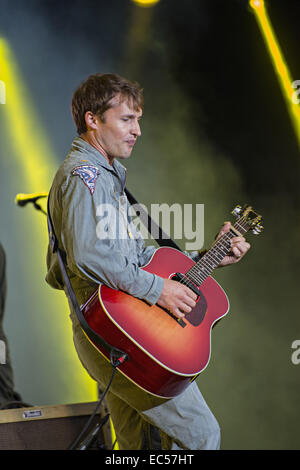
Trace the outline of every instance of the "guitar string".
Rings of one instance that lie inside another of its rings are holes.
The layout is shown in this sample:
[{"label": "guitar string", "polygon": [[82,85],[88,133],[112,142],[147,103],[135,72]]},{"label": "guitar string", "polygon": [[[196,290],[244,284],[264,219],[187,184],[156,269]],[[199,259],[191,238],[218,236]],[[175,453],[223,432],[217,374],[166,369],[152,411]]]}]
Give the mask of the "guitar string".
[{"label": "guitar string", "polygon": [[[194,265],[183,277],[179,282],[187,286],[191,282],[196,282],[199,286],[207,278],[210,273],[221,261],[228,253],[231,248],[223,244],[224,240],[227,244],[235,234],[231,232],[226,232],[207,253],[203,256],[199,262]],[[244,229],[244,234],[247,230],[247,222],[242,217],[234,224],[234,228]],[[199,267],[198,263],[201,263],[203,266],[203,272],[199,271]],[[218,258],[219,252],[222,255],[220,259]],[[213,264],[210,264],[212,260]],[[225,253],[222,251],[225,250]]]},{"label": "guitar string", "polygon": [[[198,271],[199,267],[196,265],[193,266],[179,282],[183,284],[187,285],[191,282],[195,282],[199,285],[206,279],[209,274],[219,263],[228,252],[230,250],[225,245],[225,254],[221,249],[223,241],[229,241],[234,235],[234,234],[227,232],[217,243],[210,251],[212,251],[213,256],[208,252],[201,260],[201,262],[204,266],[203,272]],[[240,223],[236,223],[235,225],[240,227],[245,228],[243,225],[243,221],[241,219]],[[224,255],[218,260],[218,251]],[[210,264],[212,259],[214,264]],[[215,263],[216,259],[217,257],[217,264]]]},{"label": "guitar string", "polygon": [[[204,267],[203,272],[198,272],[198,266],[194,265],[186,274],[184,279],[182,280],[184,284],[189,283],[187,282],[195,280],[200,283],[204,281],[209,274],[220,262],[223,258],[229,252],[229,247],[222,245],[223,241],[228,242],[234,235],[234,234],[227,232],[211,249],[201,260]],[[234,225],[244,229],[245,229],[243,220],[241,220]],[[222,255],[220,259],[218,256],[220,251]],[[222,248],[225,249],[225,254],[222,249]],[[211,261],[213,262],[211,265]]]},{"label": "guitar string", "polygon": [[[198,266],[194,265],[188,273],[187,279],[192,280],[194,276],[199,283],[203,282],[212,270],[220,263],[224,256],[226,256],[230,248],[227,244],[224,247],[223,241],[227,242],[235,235],[229,232],[228,231],[217,243],[201,260],[204,267],[203,272],[198,272]],[[246,226],[242,225],[247,222],[242,220],[241,220],[235,224],[235,227],[242,228],[246,230]],[[221,257],[219,256],[221,253]]]},{"label": "guitar string", "polygon": [[[223,240],[219,240],[218,246],[212,247],[211,252],[208,252],[202,259],[202,263],[204,268],[203,271],[205,272],[198,272],[198,266],[196,265],[191,268],[186,275],[189,280],[193,280],[193,278],[200,282],[204,280],[206,275],[208,274],[207,271],[210,271],[216,267],[227,253],[228,251],[228,247],[222,245]],[[230,236],[226,235],[223,237],[226,242],[230,239]],[[219,256],[220,252],[223,256]],[[222,250],[225,249],[225,252]]]},{"label": "guitar string", "polygon": [[[202,258],[203,262],[203,265],[210,271],[213,269],[220,263],[224,256],[226,256],[229,247],[225,246],[225,249],[222,245],[222,241],[217,247],[212,247],[212,248],[211,252],[207,252],[207,254]],[[197,276],[197,269],[199,268],[195,264],[187,274],[192,274]],[[239,227],[244,229],[243,224],[242,226],[243,221],[239,223],[234,224]],[[223,238],[226,239],[224,240],[228,241],[228,236]],[[201,278],[201,273],[199,273],[200,275],[200,280],[205,280]],[[223,252],[222,248],[226,250]],[[220,252],[221,253],[221,257],[219,257]],[[205,274],[205,268],[204,270],[204,276]],[[210,264],[211,262],[212,260],[212,264]]]}]

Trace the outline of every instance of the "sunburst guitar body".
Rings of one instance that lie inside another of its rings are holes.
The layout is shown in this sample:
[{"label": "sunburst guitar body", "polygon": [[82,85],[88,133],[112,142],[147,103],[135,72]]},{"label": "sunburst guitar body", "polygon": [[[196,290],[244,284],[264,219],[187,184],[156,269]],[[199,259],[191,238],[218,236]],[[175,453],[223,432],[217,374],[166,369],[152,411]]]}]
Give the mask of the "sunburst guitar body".
[{"label": "sunburst guitar body", "polygon": [[[213,325],[228,313],[229,303],[226,293],[210,274],[230,250],[230,238],[238,234],[243,234],[251,228],[256,234],[262,229],[260,216],[255,213],[251,207],[244,208],[238,207],[240,212],[238,220],[231,231],[221,237],[197,263],[180,251],[173,248],[165,247],[158,248],[148,264],[141,269],[165,278],[172,278],[189,286],[197,295],[197,303],[190,313],[180,320],[159,306],[149,304],[124,292],[101,285],[81,308],[85,318],[90,327],[110,344],[127,353],[130,358],[119,367],[119,371],[141,388],[154,395],[169,398],[174,397],[181,393],[208,365],[211,353],[211,335]],[[95,345],[101,354],[109,360],[109,354],[105,349]]]}]

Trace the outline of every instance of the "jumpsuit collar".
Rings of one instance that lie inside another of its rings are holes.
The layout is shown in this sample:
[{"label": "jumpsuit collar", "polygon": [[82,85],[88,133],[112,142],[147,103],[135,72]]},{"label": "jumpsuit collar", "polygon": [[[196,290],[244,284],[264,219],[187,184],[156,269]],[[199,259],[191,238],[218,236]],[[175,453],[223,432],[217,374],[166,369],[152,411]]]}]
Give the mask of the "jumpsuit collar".
[{"label": "jumpsuit collar", "polygon": [[72,150],[76,150],[86,155],[88,163],[97,165],[102,167],[109,171],[114,173],[120,180],[122,184],[123,191],[124,191],[126,180],[126,169],[119,161],[115,159],[112,166],[110,165],[104,156],[96,149],[82,138],[78,136],[74,140],[72,144]]}]

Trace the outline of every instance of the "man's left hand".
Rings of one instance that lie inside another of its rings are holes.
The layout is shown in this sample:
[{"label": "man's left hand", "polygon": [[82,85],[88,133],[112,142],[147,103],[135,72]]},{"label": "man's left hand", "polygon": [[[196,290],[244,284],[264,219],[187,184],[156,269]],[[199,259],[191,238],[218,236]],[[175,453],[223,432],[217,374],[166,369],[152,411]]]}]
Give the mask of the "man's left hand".
[{"label": "man's left hand", "polygon": [[[223,259],[219,265],[220,267],[229,265],[234,264],[240,261],[250,248],[250,244],[247,242],[243,236],[236,236],[231,239],[231,252],[226,256]],[[231,222],[225,222],[215,240],[217,240],[223,235],[230,230],[231,226]]]}]

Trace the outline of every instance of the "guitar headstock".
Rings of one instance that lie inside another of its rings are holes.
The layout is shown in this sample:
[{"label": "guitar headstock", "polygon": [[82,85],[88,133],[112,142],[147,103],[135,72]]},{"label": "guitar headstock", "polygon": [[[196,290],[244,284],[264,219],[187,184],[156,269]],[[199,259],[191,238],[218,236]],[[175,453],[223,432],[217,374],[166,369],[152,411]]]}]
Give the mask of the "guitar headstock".
[{"label": "guitar headstock", "polygon": [[257,213],[252,207],[247,205],[241,206],[242,205],[237,205],[232,212],[238,219],[239,223],[243,228],[246,232],[250,230],[256,235],[260,234],[264,228],[262,224],[262,216]]}]

